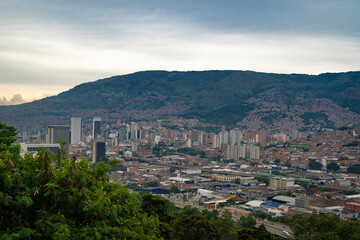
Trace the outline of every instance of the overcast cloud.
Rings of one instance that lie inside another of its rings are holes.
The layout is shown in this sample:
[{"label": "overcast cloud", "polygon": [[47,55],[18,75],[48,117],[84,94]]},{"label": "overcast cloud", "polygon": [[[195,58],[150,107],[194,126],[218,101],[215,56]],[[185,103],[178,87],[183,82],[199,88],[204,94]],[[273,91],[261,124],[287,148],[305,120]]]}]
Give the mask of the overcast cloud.
[{"label": "overcast cloud", "polygon": [[145,70],[197,70],[220,69],[250,70],[283,73],[301,73],[316,74],[324,72],[334,72],[359,70],[360,62],[360,17],[358,13],[360,9],[360,1],[333,1],[329,0],[307,1],[276,0],[252,1],[90,1],[9,1],[0,1],[0,83],[0,96],[9,99],[15,94],[20,93],[27,100],[42,97],[49,94],[56,94],[82,83],[106,77]]}]

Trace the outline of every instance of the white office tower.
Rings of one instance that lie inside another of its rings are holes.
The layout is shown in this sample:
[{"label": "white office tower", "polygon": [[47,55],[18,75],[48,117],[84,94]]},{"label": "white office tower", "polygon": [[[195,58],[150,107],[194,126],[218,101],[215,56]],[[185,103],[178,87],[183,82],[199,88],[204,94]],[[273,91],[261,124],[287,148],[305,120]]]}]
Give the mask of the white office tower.
[{"label": "white office tower", "polygon": [[138,139],[138,126],[136,122],[131,122],[130,129],[130,138],[131,140],[135,140]]},{"label": "white office tower", "polygon": [[71,144],[76,144],[82,140],[82,119],[80,118],[71,118]]},{"label": "white office tower", "polygon": [[230,141],[229,143],[233,145],[238,144],[240,144],[242,139],[242,134],[241,130],[240,130],[236,128],[237,129],[234,129],[230,130]]},{"label": "white office tower", "polygon": [[250,152],[250,159],[252,159],[259,160],[260,158],[260,148],[257,146],[249,146]]},{"label": "white office tower", "polygon": [[239,160],[238,147],[238,145],[227,145],[227,159],[234,159],[235,161]]},{"label": "white office tower", "polygon": [[198,141],[200,144],[201,145],[205,145],[206,141],[206,134],[204,132],[200,131],[198,134]]},{"label": "white office tower", "polygon": [[227,131],[222,131],[219,133],[220,139],[220,145],[224,144],[228,144],[229,140],[228,142],[229,136],[229,132]]},{"label": "white office tower", "polygon": [[214,135],[213,138],[213,148],[220,148],[221,147],[220,140],[220,136],[218,135]]},{"label": "white office tower", "polygon": [[93,123],[92,136],[94,140],[96,137],[101,135],[101,117],[94,117],[93,119]]}]

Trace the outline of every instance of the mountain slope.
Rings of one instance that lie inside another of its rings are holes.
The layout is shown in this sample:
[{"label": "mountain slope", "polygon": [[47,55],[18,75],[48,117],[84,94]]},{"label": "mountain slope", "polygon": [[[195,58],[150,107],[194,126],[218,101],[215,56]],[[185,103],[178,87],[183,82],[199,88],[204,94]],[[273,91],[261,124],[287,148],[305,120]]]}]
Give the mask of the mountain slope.
[{"label": "mountain slope", "polygon": [[0,106],[0,121],[5,121],[22,129],[40,129],[45,127],[49,124],[57,124],[68,123],[70,117],[75,116],[89,118],[95,115],[101,115],[105,121],[147,119],[154,119],[171,115],[179,116],[187,118],[197,118],[204,122],[232,125],[237,124],[244,127],[273,129],[280,130],[294,128],[305,128],[317,125],[324,127],[336,127],[348,124],[360,124],[360,72],[336,73],[329,73],[317,75],[260,73],[248,71],[200,71],[184,72],[147,71],[126,75],[113,77],[79,85],[70,90],[56,96],[16,106]]}]

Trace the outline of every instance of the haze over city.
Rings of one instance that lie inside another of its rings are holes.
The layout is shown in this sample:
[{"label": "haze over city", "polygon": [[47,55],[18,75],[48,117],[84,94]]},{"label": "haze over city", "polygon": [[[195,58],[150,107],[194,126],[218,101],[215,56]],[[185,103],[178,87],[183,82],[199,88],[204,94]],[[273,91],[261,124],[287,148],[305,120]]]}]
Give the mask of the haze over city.
[{"label": "haze over city", "polygon": [[359,1],[288,1],[284,0],[274,1],[130,1],[108,1],[104,2],[90,1],[15,1],[0,1],[0,100],[0,104],[15,104],[57,94],[79,84],[115,75],[120,75],[145,70],[178,70],[182,71],[220,69],[250,70],[263,72],[319,74],[325,72],[340,72],[357,70],[360,63]]}]

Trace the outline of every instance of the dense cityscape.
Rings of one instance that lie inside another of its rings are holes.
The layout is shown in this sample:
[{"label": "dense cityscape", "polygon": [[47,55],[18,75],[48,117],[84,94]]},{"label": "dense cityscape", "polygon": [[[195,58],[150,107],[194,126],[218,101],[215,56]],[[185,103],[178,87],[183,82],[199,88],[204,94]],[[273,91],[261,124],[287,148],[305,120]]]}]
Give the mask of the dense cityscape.
[{"label": "dense cityscape", "polygon": [[[311,215],[313,211],[320,211],[329,214],[335,214],[343,218],[360,218],[360,144],[359,129],[351,126],[334,129],[323,129],[305,132],[294,130],[290,132],[268,133],[264,131],[256,132],[247,129],[205,126],[195,119],[184,119],[174,118],[148,122],[143,121],[126,123],[119,121],[112,123],[103,123],[100,116],[92,119],[71,118],[70,125],[50,125],[47,131],[35,131],[31,133],[19,133],[18,137],[23,153],[32,151],[35,155],[40,147],[44,147],[55,152],[61,147],[59,143],[68,151],[69,156],[77,159],[84,158],[93,163],[116,161],[116,165],[111,173],[111,181],[120,183],[135,191],[145,191],[165,197],[181,208],[185,206],[194,206],[200,209],[216,209],[221,212],[228,209],[236,217],[251,215],[255,212],[263,212],[268,219],[301,213]],[[286,225],[269,221],[264,223],[269,231],[282,236],[291,236],[291,229]]]},{"label": "dense cityscape", "polygon": [[68,240],[72,239],[91,240],[301,240],[360,240],[360,0],[310,0],[296,1],[282,0],[229,0],[225,1],[191,0],[176,1],[162,0],[151,1],[137,0],[76,1],[66,0],[1,0],[0,8],[0,240]]}]

